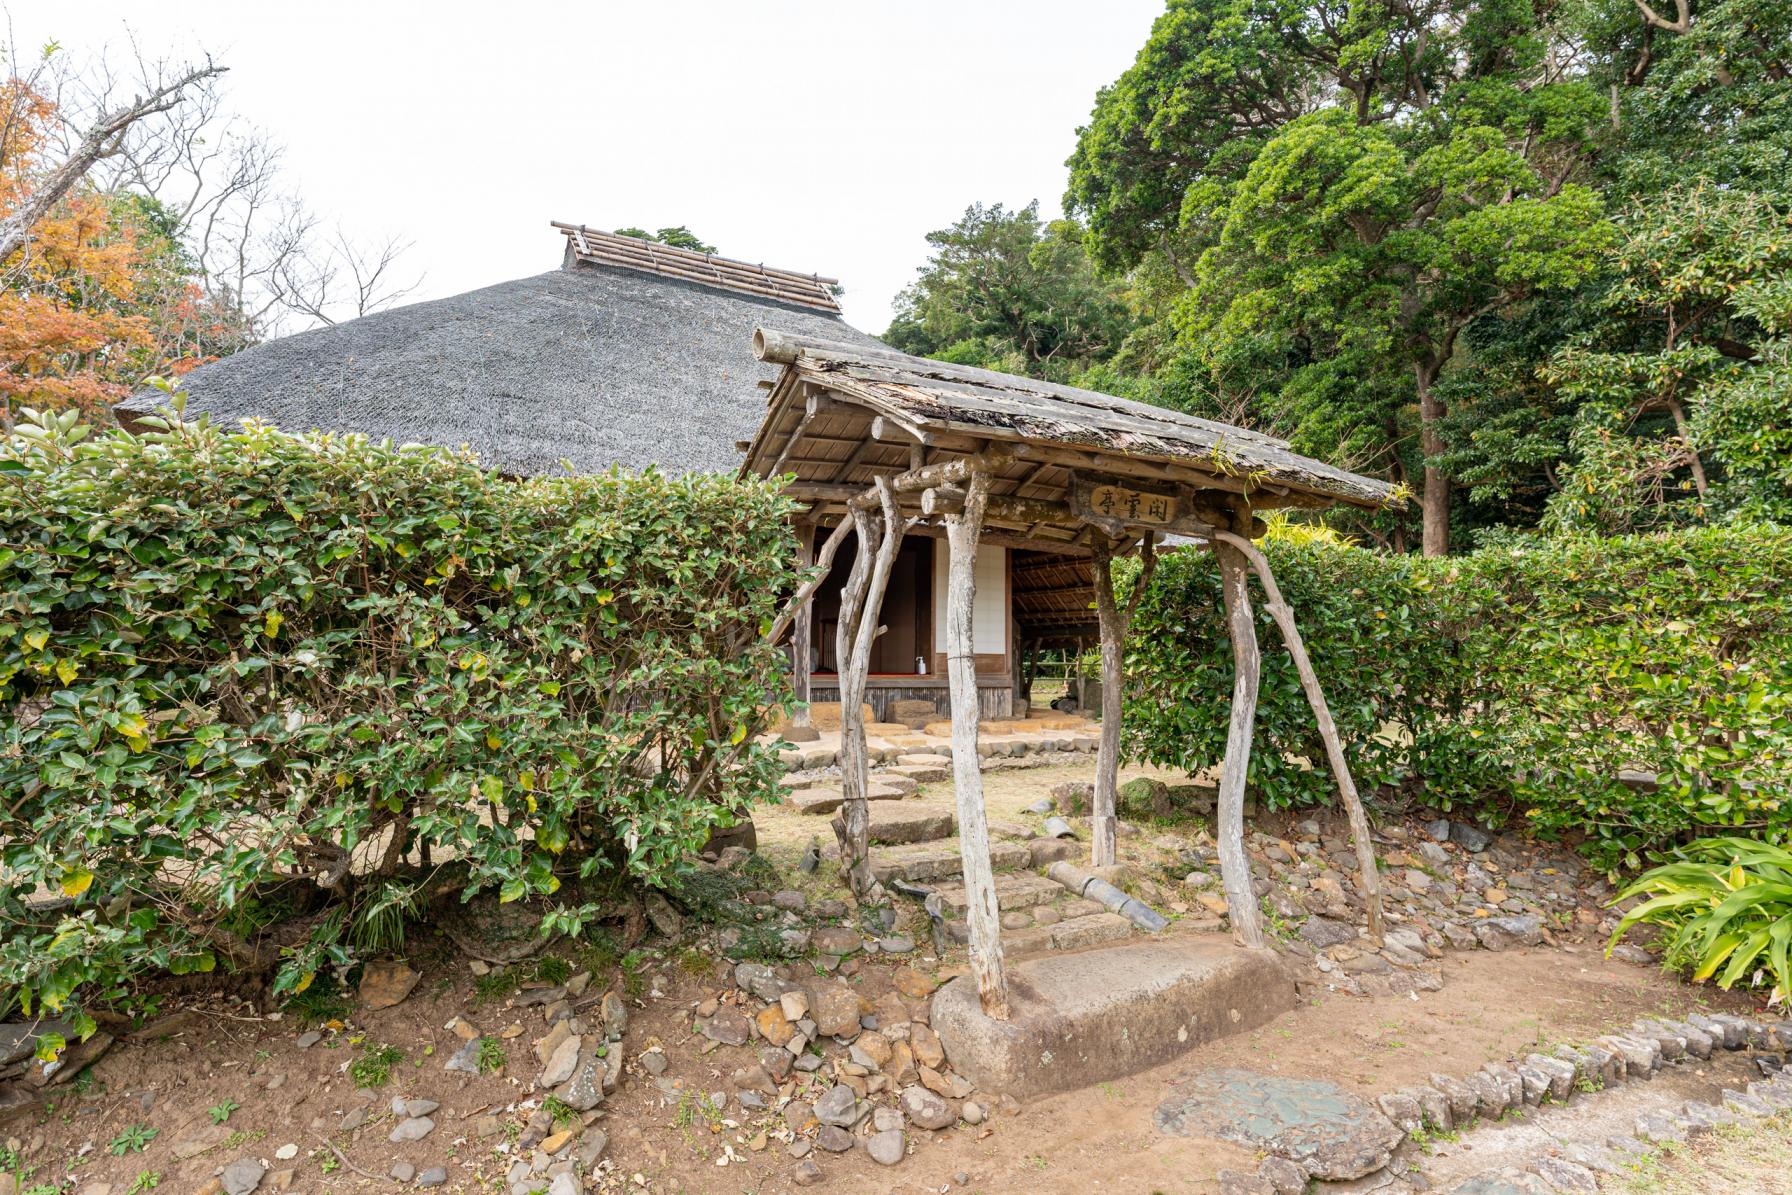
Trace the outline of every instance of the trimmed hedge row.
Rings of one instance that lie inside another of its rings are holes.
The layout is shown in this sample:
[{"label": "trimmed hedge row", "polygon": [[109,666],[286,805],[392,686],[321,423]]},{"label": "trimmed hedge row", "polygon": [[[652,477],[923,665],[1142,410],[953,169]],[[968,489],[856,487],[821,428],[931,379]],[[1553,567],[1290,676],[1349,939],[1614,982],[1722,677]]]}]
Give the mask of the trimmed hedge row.
[{"label": "trimmed hedge row", "polygon": [[[789,504],[771,487],[718,477],[606,476],[509,481],[447,451],[167,422],[157,432],[90,436],[69,415],[25,423],[0,452],[0,910],[0,1012],[124,997],[140,972],[279,967],[276,991],[301,990],[324,965],[344,965],[437,890],[547,898],[569,877],[669,885],[712,829],[776,787],[776,758],[752,742],[782,659],[760,636],[795,575]],[[576,931],[598,908],[578,901],[554,905],[543,928]]]},{"label": "trimmed hedge row", "polygon": [[[1792,821],[1783,803],[1792,792],[1792,532],[1730,528],[1624,538],[1563,538],[1440,560],[1388,555],[1326,543],[1265,543],[1278,579],[1295,611],[1362,786],[1400,786],[1442,810],[1464,805],[1496,821],[1521,816],[1538,832],[1572,839],[1604,867],[1638,866],[1644,856],[1705,833],[1751,833],[1783,841]],[[1193,770],[1216,764],[1223,755],[1232,672],[1216,570],[1208,553],[1188,550],[1163,560],[1129,637],[1128,748],[1136,757]],[[1323,803],[1333,794],[1313,721],[1273,624],[1257,609],[1265,670],[1250,783],[1270,807]],[[1626,771],[1656,774],[1654,787],[1624,783]]]}]

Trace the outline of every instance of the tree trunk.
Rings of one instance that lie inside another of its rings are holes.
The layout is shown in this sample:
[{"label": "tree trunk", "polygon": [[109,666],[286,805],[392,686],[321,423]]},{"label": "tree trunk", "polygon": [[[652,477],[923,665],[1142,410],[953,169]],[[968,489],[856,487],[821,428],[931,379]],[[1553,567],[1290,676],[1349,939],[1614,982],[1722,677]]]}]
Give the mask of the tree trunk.
[{"label": "tree trunk", "polygon": [[966,893],[969,936],[969,963],[986,1016],[1007,1021],[1009,1012],[1004,963],[978,751],[978,699],[973,630],[976,558],[990,483],[989,473],[977,470],[970,479],[963,511],[946,516],[949,556],[946,625],[947,668],[951,708],[953,762],[962,867]]},{"label": "tree trunk", "polygon": [[882,904],[886,897],[869,860],[868,759],[863,713],[871,649],[876,636],[883,597],[904,525],[886,481],[880,479],[879,486],[885,509],[881,515],[856,509],[851,512],[860,546],[843,598],[836,640],[841,702],[841,741],[838,758],[842,776],[843,803],[834,827],[841,851],[841,874],[861,904]]},{"label": "tree trunk", "polygon": [[1683,404],[1676,398],[1669,397],[1666,403],[1674,422],[1677,434],[1686,451],[1697,495],[1702,499],[1707,496],[1708,481],[1697,446],[1693,441],[1690,432],[1690,427]]},{"label": "tree trunk", "polygon": [[1279,628],[1315,718],[1351,825],[1361,880],[1368,908],[1369,933],[1379,943],[1383,937],[1383,901],[1369,823],[1343,751],[1339,734],[1290,607],[1282,595],[1266,557],[1244,538],[1222,532],[1220,537],[1247,557],[1265,590],[1266,607]]},{"label": "tree trunk", "polygon": [[1422,551],[1427,558],[1448,555],[1451,496],[1449,478],[1432,462],[1445,451],[1438,428],[1446,413],[1444,405],[1432,392],[1437,368],[1425,362],[1415,366],[1421,418],[1421,449],[1424,456],[1422,507]]},{"label": "tree trunk", "polygon": [[1235,678],[1226,751],[1222,768],[1215,833],[1228,909],[1236,938],[1248,948],[1263,948],[1265,940],[1244,842],[1243,808],[1260,676],[1260,659],[1248,589],[1246,558],[1234,547],[1216,540],[1212,545],[1222,575],[1224,603],[1235,666]]}]

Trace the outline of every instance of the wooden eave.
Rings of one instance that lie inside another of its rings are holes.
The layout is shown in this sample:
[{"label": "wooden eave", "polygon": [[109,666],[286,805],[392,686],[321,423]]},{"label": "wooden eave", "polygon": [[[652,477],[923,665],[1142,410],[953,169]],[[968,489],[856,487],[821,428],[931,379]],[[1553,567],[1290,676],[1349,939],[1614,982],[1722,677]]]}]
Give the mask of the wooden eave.
[{"label": "wooden eave", "polygon": [[[834,522],[881,477],[896,479],[920,467],[974,455],[993,461],[986,537],[993,543],[1078,554],[1086,551],[1091,525],[1071,512],[1072,490],[1078,480],[1110,479],[1177,496],[1190,515],[1168,531],[1199,535],[1239,505],[1255,510],[1289,506],[1322,507],[1338,502],[1374,509],[1394,500],[1392,487],[1299,456],[1271,437],[1068,387],[760,330],[755,351],[786,366],[769,393],[767,415],[748,448],[742,475],[794,474],[787,492],[808,504],[815,521]],[[912,491],[898,495],[905,511],[915,512],[922,496]],[[926,534],[934,522],[924,519],[916,530]]]}]

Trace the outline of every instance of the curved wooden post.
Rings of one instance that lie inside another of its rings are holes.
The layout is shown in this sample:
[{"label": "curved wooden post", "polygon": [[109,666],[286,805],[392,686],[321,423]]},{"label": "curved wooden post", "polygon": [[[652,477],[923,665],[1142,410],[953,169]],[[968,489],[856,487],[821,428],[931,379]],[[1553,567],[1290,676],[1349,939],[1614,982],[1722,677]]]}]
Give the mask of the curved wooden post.
[{"label": "curved wooden post", "polygon": [[882,602],[899,544],[906,527],[886,478],[877,482],[882,512],[854,509],[850,512],[861,544],[848,585],[855,590],[849,613],[845,590],[836,638],[842,712],[839,760],[842,776],[843,803],[833,826],[840,846],[843,877],[861,903],[884,903],[886,896],[872,869],[869,857],[868,758],[863,710],[872,647],[878,631]]},{"label": "curved wooden post", "polygon": [[1367,817],[1342,749],[1341,740],[1291,609],[1278,587],[1267,558],[1246,539],[1228,532],[1218,532],[1215,537],[1235,548],[1248,559],[1266,593],[1266,608],[1278,626],[1318,725],[1327,756],[1349,818],[1362,883],[1368,907],[1369,933],[1378,943],[1383,937],[1384,928],[1382,891]]},{"label": "curved wooden post", "polygon": [[981,1006],[985,1014],[1001,1021],[1009,1018],[1005,971],[978,751],[978,703],[973,634],[973,606],[975,594],[975,565],[990,481],[989,472],[979,469],[969,477],[962,511],[945,515],[949,552],[946,625],[947,669],[951,708],[953,763],[962,866],[966,892],[970,968],[978,987]]},{"label": "curved wooden post", "polygon": [[1123,667],[1125,641],[1131,622],[1156,564],[1154,533],[1147,532],[1140,545],[1144,566],[1123,610],[1115,600],[1112,584],[1113,541],[1097,529],[1091,536],[1094,586],[1100,636],[1103,707],[1092,808],[1091,862],[1094,867],[1112,866],[1117,860],[1117,776],[1121,744]]},{"label": "curved wooden post", "polygon": [[1229,729],[1219,792],[1216,837],[1229,914],[1236,938],[1247,947],[1260,948],[1266,945],[1244,841],[1243,806],[1260,677],[1260,658],[1249,597],[1246,558],[1233,546],[1216,538],[1211,544],[1221,572],[1224,604],[1236,669]]}]

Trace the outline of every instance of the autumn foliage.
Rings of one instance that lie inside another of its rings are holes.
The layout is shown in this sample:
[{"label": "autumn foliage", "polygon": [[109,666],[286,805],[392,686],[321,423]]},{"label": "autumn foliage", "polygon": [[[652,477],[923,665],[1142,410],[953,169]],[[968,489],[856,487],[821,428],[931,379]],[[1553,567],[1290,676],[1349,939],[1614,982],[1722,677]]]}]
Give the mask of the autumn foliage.
[{"label": "autumn foliage", "polygon": [[[21,406],[47,410],[79,408],[89,416],[109,419],[109,408],[152,374],[180,374],[199,362],[205,323],[202,300],[177,244],[156,226],[154,206],[135,196],[107,194],[79,186],[34,227],[24,248],[0,264],[0,427],[10,428]],[[29,196],[47,165],[56,106],[19,79],[0,81],[0,218]]]}]

